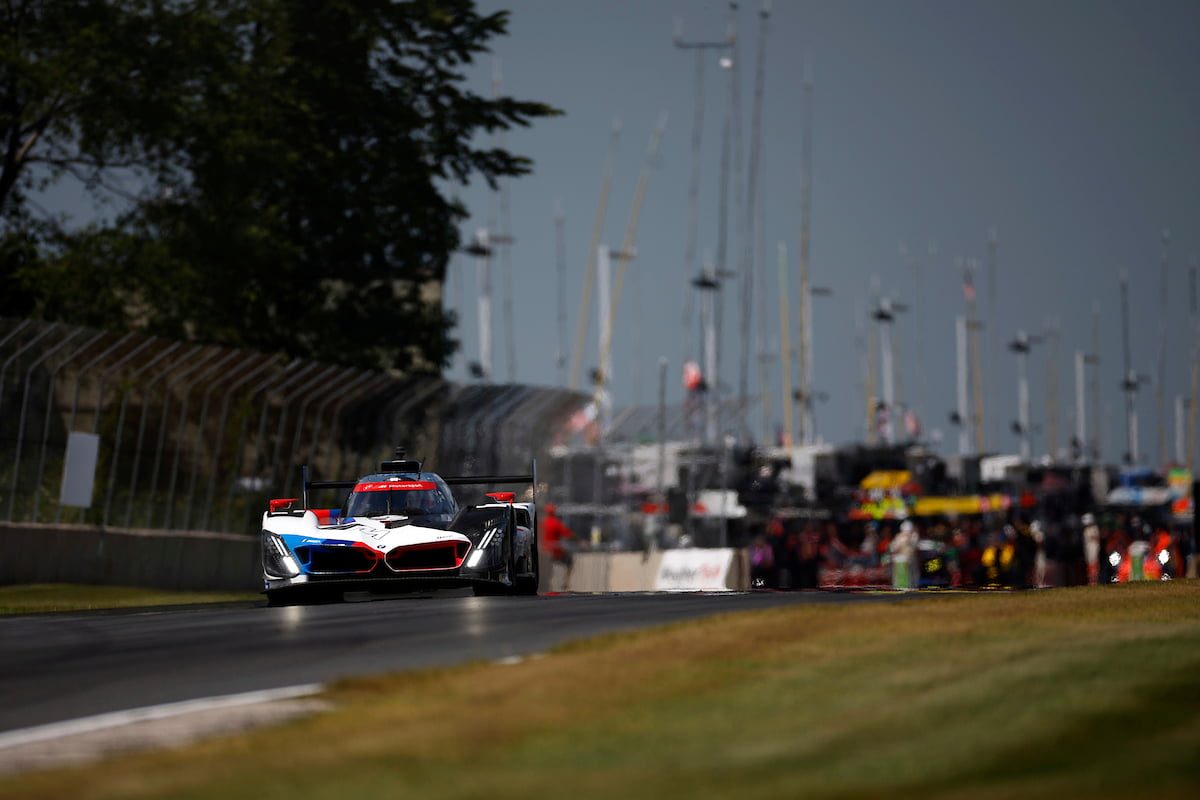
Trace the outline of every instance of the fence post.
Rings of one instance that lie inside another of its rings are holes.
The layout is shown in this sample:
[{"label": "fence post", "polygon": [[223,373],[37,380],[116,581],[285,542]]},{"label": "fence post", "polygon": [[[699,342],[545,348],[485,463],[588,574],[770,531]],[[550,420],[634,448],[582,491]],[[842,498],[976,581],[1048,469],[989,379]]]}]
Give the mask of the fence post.
[{"label": "fence post", "polygon": [[201,412],[196,432],[196,439],[192,464],[192,469],[189,477],[187,494],[185,500],[183,522],[181,529],[190,531],[191,513],[197,479],[202,459],[203,441],[209,406],[213,394],[220,384],[220,378],[232,379],[259,355],[255,353],[249,353],[223,376],[219,376],[205,389],[201,406]]},{"label": "fence post", "polygon": [[240,378],[227,389],[223,398],[221,412],[217,428],[218,432],[218,437],[215,442],[211,472],[200,522],[200,530],[207,530],[218,471],[220,466],[219,458],[223,442],[223,434],[227,420],[230,403],[235,392],[268,369],[277,365],[278,361],[276,356],[272,355],[256,368]]},{"label": "fence post", "polygon": [[187,410],[192,388],[201,380],[221,368],[238,354],[236,350],[229,350],[226,354],[197,373],[184,388],[176,440],[176,448],[172,464],[163,524],[163,529],[170,529],[174,510],[174,500],[177,483],[178,472],[183,446],[183,441],[186,434]]},{"label": "fence post", "polygon": [[411,443],[400,439],[400,421],[406,416],[409,409],[420,405],[444,386],[444,382],[439,378],[432,378],[425,381],[426,385],[420,388],[414,387],[410,388],[407,394],[400,397],[398,407],[393,411],[388,412],[392,421],[388,428],[386,438],[381,433],[381,438],[385,438],[388,453],[398,444],[403,444],[407,447],[411,447]]},{"label": "fence post", "polygon": [[[131,524],[133,503],[136,492],[147,418],[149,413],[149,398],[153,387],[158,381],[167,378],[176,365],[173,365],[157,375],[146,385],[143,395],[142,413],[139,420],[138,433],[134,450],[134,458],[131,471],[130,485],[126,503],[123,527],[129,528]],[[185,374],[195,368],[196,364],[188,363],[192,357],[204,349],[203,345],[194,345],[184,358]],[[164,395],[161,427],[165,427],[165,423],[169,401],[169,381],[168,388]],[[156,461],[155,471],[159,465]]]},{"label": "fence post", "polygon": [[[300,446],[300,434],[304,429],[304,421],[308,413],[308,408],[316,398],[326,396],[335,397],[338,392],[346,391],[347,387],[342,381],[355,373],[355,369],[347,366],[336,379],[332,380],[309,393],[300,403],[300,412],[296,417],[296,426],[292,436],[292,448],[288,452],[288,457],[283,459],[281,464],[290,464]],[[284,497],[291,493],[292,485],[292,470],[286,469],[283,475],[283,493]]]},{"label": "fence post", "polygon": [[19,480],[20,461],[23,447],[25,422],[30,388],[34,370],[72,340],[81,331],[77,329],[68,333],[68,335],[43,353],[31,363],[26,373],[16,433],[15,452],[6,519],[11,522],[14,514],[15,502]]},{"label": "fence post", "polygon": [[103,331],[98,331],[82,345],[71,352],[56,366],[51,371],[49,377],[49,387],[44,415],[43,427],[34,496],[34,503],[31,515],[31,521],[37,522],[40,515],[40,508],[41,492],[44,482],[44,472],[47,453],[51,418],[53,414],[53,403],[55,392],[55,385],[58,372],[105,335]]},{"label": "fence post", "polygon": [[[122,437],[129,395],[132,390],[132,386],[122,395],[118,417],[118,421],[113,440],[113,455],[111,460],[106,490],[105,504],[101,520],[101,527],[107,527],[119,459],[120,445]],[[181,346],[182,342],[174,342],[162,350],[145,363],[135,369],[133,373],[129,376],[131,381],[136,381],[138,377]]]},{"label": "fence post", "polygon": [[5,383],[7,370],[12,363],[25,352],[29,349],[48,333],[54,330],[58,327],[58,323],[50,323],[22,346],[18,347],[13,353],[0,367],[0,405],[1,407],[4,395],[3,388]]},{"label": "fence post", "polygon": [[[154,499],[158,491],[158,468],[162,463],[162,452],[167,443],[167,425],[173,388],[184,378],[191,377],[198,379],[204,375],[199,374],[200,369],[207,369],[212,366],[212,360],[221,355],[221,348],[215,348],[187,367],[172,380],[168,380],[162,399],[162,415],[158,421],[158,443],[155,447],[154,458],[154,466],[150,470],[150,492],[146,497],[146,525],[154,528]],[[187,414],[187,396],[192,390],[192,384],[187,384],[184,394],[184,401],[179,405],[182,411],[181,426]]]},{"label": "fence post", "polygon": [[[83,376],[93,367],[102,362],[113,352],[134,336],[133,332],[128,332],[107,347],[79,371],[75,377],[71,409],[66,428],[68,432],[74,430],[78,407]],[[63,506],[56,503],[54,524],[58,525],[61,521]]]},{"label": "fence post", "polygon": [[[334,454],[338,460],[330,462],[329,467],[330,474],[337,475],[336,470],[342,470],[342,462],[347,460],[343,457],[346,447],[337,447],[337,440],[341,438],[336,432],[337,424],[341,419],[342,410],[351,402],[358,402],[367,397],[371,397],[375,393],[394,380],[391,375],[377,375],[376,379],[366,381],[366,384],[358,387],[358,396],[352,397],[344,396],[340,398],[340,402],[335,403],[330,416],[330,429],[336,433],[330,437],[334,443]],[[320,444],[317,438],[320,428],[313,431],[312,450],[314,459],[318,455]],[[316,424],[320,426],[320,416]]]},{"label": "fence post", "polygon": [[[325,409],[330,407],[330,403],[336,409],[343,407],[349,400],[353,393],[360,390],[362,385],[370,383],[379,377],[379,373],[364,370],[359,376],[342,387],[341,391],[327,397],[317,408],[317,413],[312,415],[317,418],[316,425],[313,425],[312,432],[313,449],[305,461],[309,461],[316,453],[317,441],[320,437],[320,428],[325,415]],[[334,464],[329,464],[330,475],[334,475]],[[299,446],[299,429],[297,430],[296,446]]]},{"label": "fence post", "polygon": [[92,428],[93,433],[99,433],[99,423],[106,385],[111,376],[142,351],[158,339],[151,337],[142,342],[121,357],[100,374],[96,399],[96,405]]},{"label": "fence post", "polygon": [[[226,495],[220,530],[228,532],[233,496],[240,474],[244,471],[246,464],[245,452],[248,415],[242,418],[234,451],[235,455],[235,462]],[[294,374],[293,370],[299,365],[303,363],[301,359],[294,359],[278,372],[264,379],[252,388],[248,394],[251,402],[259,394],[268,391],[272,384],[283,379],[282,386],[286,386]],[[260,419],[265,425],[265,418],[269,405],[269,396],[264,394]]]}]

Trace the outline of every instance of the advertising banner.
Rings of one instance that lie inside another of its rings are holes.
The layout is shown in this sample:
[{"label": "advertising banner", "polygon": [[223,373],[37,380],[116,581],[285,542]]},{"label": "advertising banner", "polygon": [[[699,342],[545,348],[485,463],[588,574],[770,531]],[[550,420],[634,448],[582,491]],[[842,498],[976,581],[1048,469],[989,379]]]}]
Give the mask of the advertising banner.
[{"label": "advertising banner", "polygon": [[664,551],[656,576],[655,589],[659,591],[728,591],[727,580],[732,566],[734,551],[730,549],[678,549]]}]

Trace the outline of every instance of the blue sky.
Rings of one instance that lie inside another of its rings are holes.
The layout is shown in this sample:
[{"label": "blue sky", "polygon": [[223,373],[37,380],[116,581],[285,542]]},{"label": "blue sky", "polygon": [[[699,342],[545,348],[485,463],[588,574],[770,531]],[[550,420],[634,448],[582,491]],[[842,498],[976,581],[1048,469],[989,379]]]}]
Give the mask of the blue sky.
[{"label": "blue sky", "polygon": [[[1190,390],[1188,271],[1200,253],[1200,47],[1200,4],[1183,0],[1108,3],[1104,0],[909,0],[778,0],[769,21],[764,122],[765,229],[769,349],[777,347],[776,250],[783,241],[795,262],[800,222],[801,87],[806,60],[814,66],[815,98],[812,281],[834,292],[814,303],[815,385],[830,398],[818,408],[819,433],[835,443],[863,436],[863,363],[856,341],[876,275],[883,292],[911,306],[896,326],[899,398],[954,445],[946,417],[954,404],[954,316],[963,312],[961,259],[985,259],[988,230],[999,231],[998,292],[990,297],[984,275],[977,281],[984,318],[985,411],[989,449],[1012,452],[1018,444],[1007,428],[1016,415],[1015,359],[1002,346],[1020,328],[1035,334],[1059,323],[1060,445],[1069,430],[1073,390],[1072,353],[1091,346],[1091,308],[1101,307],[1102,447],[1109,459],[1124,451],[1117,275],[1130,272],[1134,368],[1152,376],[1166,329],[1168,402]],[[695,60],[671,45],[675,20],[682,20],[686,38],[719,38],[729,25],[728,3],[714,0],[481,0],[483,10],[511,9],[510,36],[494,42],[507,93],[556,104],[566,115],[508,135],[507,145],[535,159],[534,173],[510,183],[517,380],[546,385],[559,383],[553,209],[560,201],[566,213],[568,338],[573,340],[588,246],[612,120],[624,124],[603,240],[620,243],[651,128],[665,111],[670,117],[640,218],[637,252],[619,307],[612,388],[617,404],[653,401],[658,360],[669,359],[671,402],[680,399],[684,333],[681,320],[689,272],[685,260]],[[730,87],[713,54],[706,70],[699,253],[715,255],[721,126]],[[478,359],[474,264],[462,255],[452,263],[445,296],[450,307],[466,303],[450,377],[466,379],[466,363]],[[748,144],[759,3],[750,1],[739,12],[743,130]],[[1031,358],[1035,450],[1045,450],[1047,348],[1040,347]],[[722,383],[737,388],[736,290],[727,295]],[[486,223],[494,199],[483,185],[460,189],[473,217],[462,225],[465,237]],[[59,186],[41,198],[50,211],[94,215],[76,187]],[[501,298],[504,276],[496,274],[495,375],[508,376]],[[1157,454],[1153,390],[1139,398],[1143,453]],[[1171,231],[1169,307],[1164,319],[1158,300],[1162,229]],[[484,58],[466,76],[475,90],[489,92],[493,64]],[[593,309],[584,368],[597,364]],[[769,391],[777,424],[780,393],[776,368]],[[900,257],[903,242],[916,264]]]},{"label": "blue sky", "polygon": [[[815,101],[812,267],[814,283],[833,288],[833,297],[815,301],[815,384],[831,398],[818,410],[819,433],[832,442],[854,439],[863,433],[862,368],[855,328],[870,302],[871,279],[913,308],[896,324],[900,397],[952,443],[946,415],[954,405],[954,316],[963,310],[960,258],[985,259],[988,229],[1000,234],[995,319],[985,318],[985,409],[989,449],[1015,450],[1008,426],[1016,414],[1015,359],[1001,347],[1019,329],[1036,332],[1060,323],[1060,444],[1071,420],[1074,350],[1090,347],[1092,303],[1101,307],[1103,449],[1113,458],[1123,449],[1118,274],[1130,272],[1134,363],[1139,372],[1154,373],[1160,339],[1159,268],[1161,230],[1170,229],[1167,397],[1189,392],[1191,347],[1187,319],[1188,269],[1200,251],[1200,92],[1199,5],[1185,2],[956,2],[952,0],[775,2],[767,42],[764,155],[769,331],[778,331],[775,253],[781,240],[796,254],[800,211],[801,86],[806,57],[814,65]],[[567,114],[508,136],[509,147],[536,159],[535,174],[510,183],[518,380],[555,384],[556,331],[553,203],[560,199],[566,212],[569,335],[572,339],[611,121],[620,118],[623,130],[604,239],[616,246],[622,237],[650,130],[664,110],[670,120],[639,224],[638,253],[618,312],[613,389],[617,402],[652,401],[658,357],[671,361],[671,398],[679,398],[694,60],[671,45],[674,20],[682,19],[686,38],[721,37],[730,16],[725,2],[533,0],[480,5],[511,10],[510,36],[495,44],[507,93],[553,103]],[[729,88],[714,55],[706,73],[700,252],[715,252],[721,126]],[[739,11],[744,131],[749,140],[753,61],[758,35],[757,2]],[[450,372],[458,377],[477,355],[474,266],[464,257],[451,267],[466,270],[462,353]],[[1046,423],[1047,349],[1035,349],[1031,362],[1034,423]],[[1140,398],[1143,452],[1158,450],[1152,389]],[[475,185],[462,194],[473,214],[463,233],[486,224],[491,197]],[[727,324],[723,381],[737,387],[735,324]],[[500,304],[496,305],[496,376],[508,375]],[[491,63],[480,63],[469,79],[481,91],[491,81]],[[983,274],[977,282],[984,317],[993,306]],[[919,263],[919,273],[898,254],[903,242]],[[736,322],[735,297],[728,297],[726,319]],[[592,332],[587,367],[598,358]],[[447,297],[454,306],[457,288],[452,275]],[[778,415],[778,382],[770,391]]]}]

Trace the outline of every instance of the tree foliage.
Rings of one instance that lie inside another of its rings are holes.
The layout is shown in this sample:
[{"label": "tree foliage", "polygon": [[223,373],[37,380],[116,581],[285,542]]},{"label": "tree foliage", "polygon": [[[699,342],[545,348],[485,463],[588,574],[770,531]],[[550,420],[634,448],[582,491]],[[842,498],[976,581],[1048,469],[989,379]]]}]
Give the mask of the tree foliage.
[{"label": "tree foliage", "polygon": [[[480,96],[464,87],[463,71],[507,26],[506,14],[479,15],[470,0],[325,0],[253,0],[179,3],[129,0],[124,2],[16,3],[26,16],[7,28],[0,57],[0,126],[6,147],[0,202],[5,228],[0,254],[0,279],[14,288],[6,305],[28,304],[45,316],[254,347],[366,366],[435,370],[449,358],[453,344],[438,292],[464,210],[447,197],[447,188],[478,175],[490,181],[528,171],[528,160],[478,143],[486,134],[557,113],[544,104]],[[115,219],[69,232],[29,212],[30,192],[66,174],[97,192],[125,199]]]}]

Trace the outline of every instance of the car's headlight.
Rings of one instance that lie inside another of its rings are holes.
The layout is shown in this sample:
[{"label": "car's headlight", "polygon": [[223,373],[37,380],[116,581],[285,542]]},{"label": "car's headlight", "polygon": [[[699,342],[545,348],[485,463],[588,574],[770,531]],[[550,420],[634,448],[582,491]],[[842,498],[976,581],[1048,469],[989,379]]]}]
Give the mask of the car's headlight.
[{"label": "car's headlight", "polygon": [[276,534],[266,531],[262,531],[263,564],[264,570],[268,575],[280,577],[293,577],[299,574],[300,570],[294,558],[280,537]]},{"label": "car's headlight", "polygon": [[499,542],[499,528],[490,528],[486,530],[468,559],[466,566],[471,569],[477,568],[482,562],[488,559],[489,555],[488,550],[492,544]]}]

